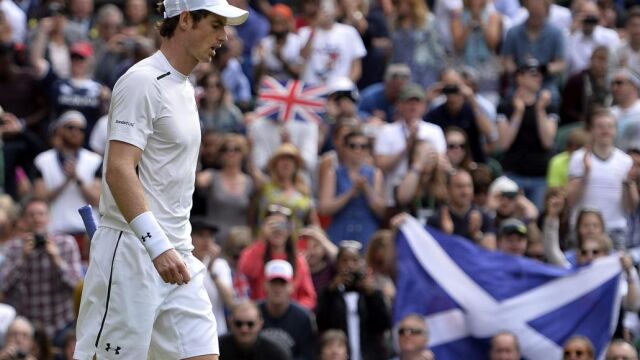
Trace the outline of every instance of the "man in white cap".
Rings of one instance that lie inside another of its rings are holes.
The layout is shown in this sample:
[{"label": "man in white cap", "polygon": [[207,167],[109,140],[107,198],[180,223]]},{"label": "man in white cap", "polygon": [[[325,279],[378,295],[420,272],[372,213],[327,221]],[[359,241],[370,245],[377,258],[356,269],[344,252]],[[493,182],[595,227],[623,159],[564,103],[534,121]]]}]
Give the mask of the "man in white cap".
[{"label": "man in white cap", "polygon": [[201,134],[193,88],[187,77],[199,62],[210,62],[217,49],[227,40],[225,26],[242,24],[249,13],[228,4],[226,0],[166,0],[159,7],[165,18],[158,27],[162,42],[159,51],[130,68],[114,86],[108,124],[108,143],[105,153],[103,182],[100,205],[101,225],[92,239],[91,261],[85,281],[77,328],[77,344],[74,356],[76,360],[103,359],[183,359],[216,360],[219,353],[215,319],[203,284],[206,268],[192,254],[191,229],[189,220]]}]

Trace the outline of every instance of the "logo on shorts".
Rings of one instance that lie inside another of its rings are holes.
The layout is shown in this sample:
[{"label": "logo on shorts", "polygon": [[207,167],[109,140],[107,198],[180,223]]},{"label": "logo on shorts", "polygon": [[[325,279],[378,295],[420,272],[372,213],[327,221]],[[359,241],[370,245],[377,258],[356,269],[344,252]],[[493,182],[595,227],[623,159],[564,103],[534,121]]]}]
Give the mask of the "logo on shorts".
[{"label": "logo on shorts", "polygon": [[111,347],[111,345],[112,344],[108,343],[106,345],[105,351],[108,352],[111,350],[114,350],[115,354],[115,355],[119,355],[122,348],[116,345],[116,347],[115,348]]},{"label": "logo on shorts", "polygon": [[146,239],[151,238],[152,238],[152,236],[148,231],[145,236],[144,234],[141,238],[143,242],[146,242]]}]

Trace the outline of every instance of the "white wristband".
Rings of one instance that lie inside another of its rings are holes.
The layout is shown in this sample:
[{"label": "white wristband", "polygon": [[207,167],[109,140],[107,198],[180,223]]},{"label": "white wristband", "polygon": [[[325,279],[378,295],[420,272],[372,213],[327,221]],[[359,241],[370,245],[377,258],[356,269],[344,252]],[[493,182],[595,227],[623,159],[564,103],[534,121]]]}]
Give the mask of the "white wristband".
[{"label": "white wristband", "polygon": [[148,211],[139,215],[131,221],[129,225],[148,252],[152,260],[161,254],[173,247],[166,235],[151,212]]}]

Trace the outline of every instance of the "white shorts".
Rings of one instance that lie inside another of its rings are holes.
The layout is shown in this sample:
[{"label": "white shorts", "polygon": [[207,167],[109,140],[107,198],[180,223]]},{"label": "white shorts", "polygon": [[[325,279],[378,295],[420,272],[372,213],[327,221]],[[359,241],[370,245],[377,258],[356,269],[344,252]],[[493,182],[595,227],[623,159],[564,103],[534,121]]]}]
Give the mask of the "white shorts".
[{"label": "white shorts", "polygon": [[85,278],[77,327],[77,342],[74,358],[78,360],[104,359],[115,360],[174,360],[209,354],[219,354],[216,324],[209,298],[203,286],[203,278],[206,272],[204,265],[191,254],[182,254],[191,276],[189,283],[181,286],[165,283],[156,270],[146,250],[134,234],[100,226],[91,242],[90,264]]}]

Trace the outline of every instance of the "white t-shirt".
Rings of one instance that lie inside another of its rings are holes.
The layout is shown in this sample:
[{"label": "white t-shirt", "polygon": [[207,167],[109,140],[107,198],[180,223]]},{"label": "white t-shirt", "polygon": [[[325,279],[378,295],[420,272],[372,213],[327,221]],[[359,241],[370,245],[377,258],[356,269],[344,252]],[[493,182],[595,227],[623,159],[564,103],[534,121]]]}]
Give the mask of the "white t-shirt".
[{"label": "white t-shirt", "polygon": [[627,67],[636,72],[636,73],[640,73],[640,51],[636,51],[632,49],[628,42],[623,42],[619,47],[616,52],[616,58],[619,63],[620,67]]},{"label": "white t-shirt", "polygon": [[581,72],[589,67],[591,57],[594,49],[599,46],[608,46],[610,53],[614,53],[620,42],[620,38],[616,31],[597,25],[591,36],[585,36],[582,31],[577,31],[569,37],[567,44],[567,55],[569,74],[575,74]]},{"label": "white t-shirt", "polygon": [[616,120],[617,130],[617,139],[619,140],[624,132],[627,126],[631,123],[635,122],[640,121],[640,100],[636,100],[634,104],[627,108],[623,109],[618,105],[613,106],[611,109],[611,113]]},{"label": "white t-shirt", "polygon": [[[266,73],[280,81],[284,81],[293,78],[285,69],[282,63],[275,55],[275,46],[276,41],[275,36],[271,35],[262,39],[257,47],[254,48],[252,55],[252,61],[254,65],[259,63],[258,49],[261,47],[265,54],[264,63]],[[287,62],[291,64],[302,64],[302,59],[300,55],[300,51],[303,45],[298,34],[294,33],[288,33],[281,54],[282,58]]]},{"label": "white t-shirt", "polygon": [[[376,137],[374,152],[375,155],[395,155],[406,150],[406,139],[408,135],[408,131],[403,120],[399,120],[393,123],[383,125]],[[425,140],[431,143],[438,153],[443,154],[446,152],[446,141],[442,129],[437,125],[420,120],[417,135],[418,140]],[[389,206],[393,206],[396,203],[393,195],[393,189],[407,172],[409,159],[407,158],[399,162],[392,170],[385,174],[385,196]]]},{"label": "white t-shirt", "polygon": [[[58,196],[50,203],[50,216],[49,231],[55,233],[63,233],[72,234],[85,232],[84,224],[78,212],[79,208],[87,204],[87,200],[84,197],[78,184],[72,182],[65,186]],[[57,150],[51,149],[38,155],[34,160],[34,165],[40,173],[46,189],[51,190],[59,187],[65,183],[66,177],[63,168],[62,160]],[[78,150],[76,161],[76,176],[84,183],[89,183],[95,181],[96,177],[96,173],[100,168],[102,161],[101,156],[88,150],[82,148]],[[94,216],[98,215],[94,211]]]},{"label": "white t-shirt", "polygon": [[[585,183],[583,196],[574,208],[572,218],[574,223],[578,212],[585,207],[599,208],[604,218],[606,230],[626,228],[627,222],[623,199],[623,182],[632,165],[632,158],[620,150],[616,148],[608,158],[603,160],[591,153],[591,168]],[[569,178],[584,177],[584,157],[585,151],[583,147],[572,154],[569,165]]]},{"label": "white t-shirt", "polygon": [[[366,56],[366,50],[361,37],[356,29],[352,26],[339,23],[336,23],[328,30],[316,28],[314,33],[311,57],[307,60],[302,80],[307,83],[314,84],[326,82],[329,79],[337,77],[348,77],[351,69],[352,61]],[[311,27],[304,27],[299,30],[300,40],[303,47],[306,44],[311,34]]]},{"label": "white t-shirt", "polygon": [[[218,258],[214,260],[212,267],[212,271],[207,274],[204,278],[204,285],[212,305],[212,309],[216,319],[218,336],[221,336],[227,333],[227,327],[225,319],[224,304],[223,299],[210,275],[215,272],[220,282],[231,290],[233,289],[231,270],[226,260],[222,258]],[[210,259],[206,259],[202,262],[208,266]]]},{"label": "white t-shirt", "polygon": [[[108,129],[108,141],[115,140],[131,144],[143,150],[137,170],[144,193],[145,201],[174,247],[180,251],[190,252],[193,248],[190,235],[191,229],[189,218],[195,181],[196,168],[201,137],[199,120],[193,88],[186,75],[180,73],[172,67],[164,55],[160,51],[134,65],[119,79],[114,88],[109,114]],[[103,177],[100,211],[103,216],[102,224],[122,231],[131,231],[127,223],[120,212]],[[109,143],[107,145],[105,158],[108,157]],[[105,159],[105,171],[108,163]]]}]

